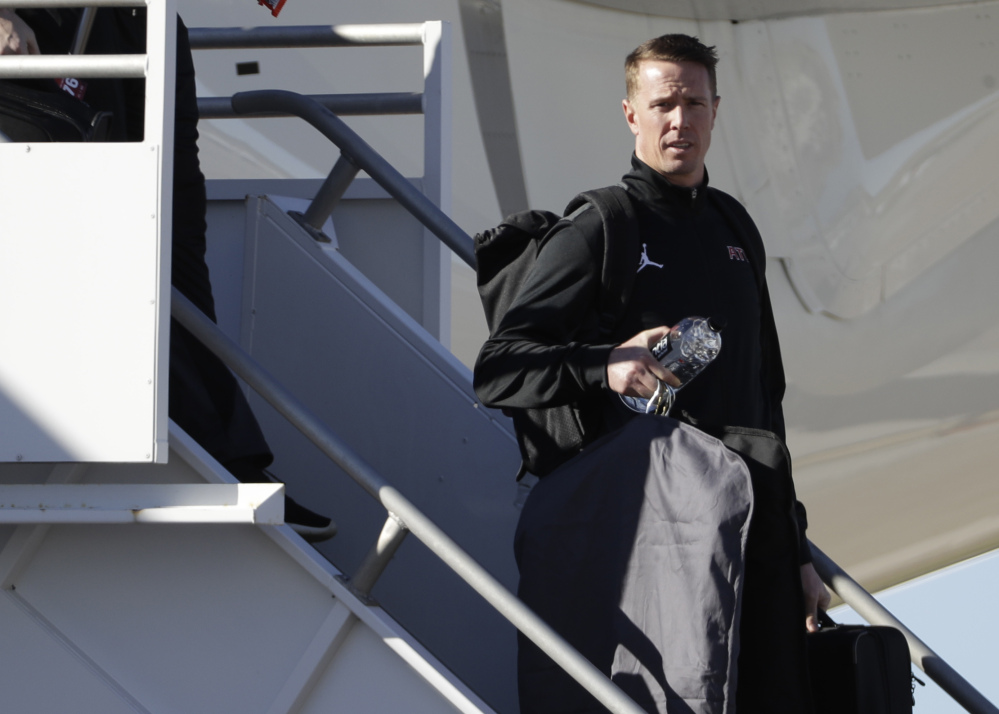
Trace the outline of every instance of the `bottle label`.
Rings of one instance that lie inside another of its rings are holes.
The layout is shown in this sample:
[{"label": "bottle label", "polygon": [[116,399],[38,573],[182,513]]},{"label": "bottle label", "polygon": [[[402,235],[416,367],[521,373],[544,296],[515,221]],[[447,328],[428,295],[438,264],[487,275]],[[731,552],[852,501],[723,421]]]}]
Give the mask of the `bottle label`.
[{"label": "bottle label", "polygon": [[664,357],[669,353],[670,349],[669,334],[668,334],[652,347],[651,352],[656,359],[661,362]]}]

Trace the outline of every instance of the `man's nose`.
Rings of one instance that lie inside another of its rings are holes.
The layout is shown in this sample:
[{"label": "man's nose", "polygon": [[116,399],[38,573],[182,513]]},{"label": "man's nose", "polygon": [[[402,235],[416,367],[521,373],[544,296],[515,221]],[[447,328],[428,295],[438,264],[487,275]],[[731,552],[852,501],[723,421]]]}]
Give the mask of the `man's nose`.
[{"label": "man's nose", "polygon": [[680,129],[686,126],[687,114],[684,107],[677,105],[670,114],[669,118],[670,120],[670,128],[675,129]]}]

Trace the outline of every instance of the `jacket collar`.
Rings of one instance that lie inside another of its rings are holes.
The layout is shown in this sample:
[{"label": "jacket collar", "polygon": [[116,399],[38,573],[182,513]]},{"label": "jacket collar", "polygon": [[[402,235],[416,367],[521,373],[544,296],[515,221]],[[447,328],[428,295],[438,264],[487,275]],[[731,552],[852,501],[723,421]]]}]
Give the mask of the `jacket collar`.
[{"label": "jacket collar", "polygon": [[707,169],[705,168],[704,179],[700,185],[692,188],[676,186],[641,160],[633,153],[631,159],[632,170],[622,178],[626,186],[641,199],[653,204],[664,203],[671,206],[698,209],[703,205],[707,198],[707,189],[709,181]]}]

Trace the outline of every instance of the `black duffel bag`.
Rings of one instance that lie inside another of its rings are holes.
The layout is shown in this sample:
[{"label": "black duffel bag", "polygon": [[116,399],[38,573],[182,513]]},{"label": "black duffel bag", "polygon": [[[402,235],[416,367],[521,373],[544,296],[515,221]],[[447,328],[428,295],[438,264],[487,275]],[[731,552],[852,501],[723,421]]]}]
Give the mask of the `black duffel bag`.
[{"label": "black duffel bag", "polygon": [[[50,79],[0,80],[0,141],[29,142],[71,142],[107,140],[110,128],[111,113],[94,109],[76,96],[63,89],[57,81]],[[26,9],[17,11],[35,32],[42,51],[49,54],[60,54],[71,51],[75,40],[78,44],[77,52],[82,52],[88,40],[90,23],[82,22],[81,10]]]},{"label": "black duffel bag", "polygon": [[53,81],[53,91],[32,88],[18,82],[0,81],[0,132],[8,141],[23,142],[73,142],[106,140],[109,132],[111,113],[98,111],[60,89]]}]

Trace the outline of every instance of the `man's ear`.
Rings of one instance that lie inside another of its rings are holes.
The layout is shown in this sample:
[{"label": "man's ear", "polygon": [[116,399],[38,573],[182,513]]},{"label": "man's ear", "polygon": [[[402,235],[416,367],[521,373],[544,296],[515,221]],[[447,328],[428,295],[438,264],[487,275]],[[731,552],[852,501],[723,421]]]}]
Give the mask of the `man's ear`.
[{"label": "man's ear", "polygon": [[638,128],[637,123],[635,120],[635,111],[627,98],[622,101],[622,106],[626,120],[632,133],[636,136],[638,135]]}]

